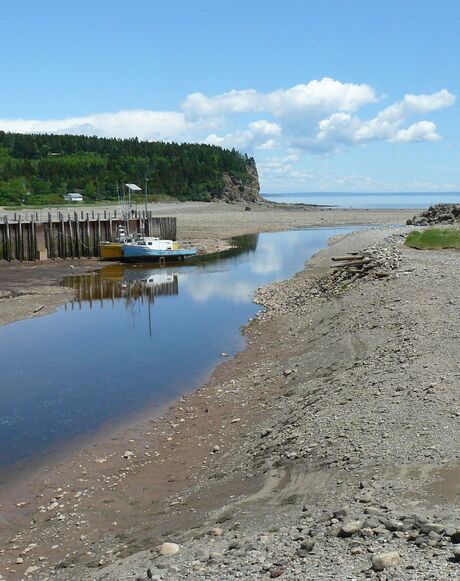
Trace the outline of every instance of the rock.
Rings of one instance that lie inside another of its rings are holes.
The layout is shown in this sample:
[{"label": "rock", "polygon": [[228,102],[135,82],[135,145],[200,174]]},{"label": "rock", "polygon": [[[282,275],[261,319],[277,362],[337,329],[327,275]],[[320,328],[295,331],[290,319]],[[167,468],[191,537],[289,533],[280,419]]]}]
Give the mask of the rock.
[{"label": "rock", "polygon": [[170,556],[175,554],[179,552],[180,548],[178,544],[170,542],[165,542],[161,545],[160,550],[160,554],[164,556]]},{"label": "rock", "polygon": [[382,517],[380,517],[379,521],[380,519],[381,524],[385,526],[389,531],[393,532],[398,531],[402,531],[404,527],[404,523],[403,522],[388,518]]},{"label": "rock", "polygon": [[128,450],[123,454],[123,458],[128,459],[132,458],[135,455],[134,452]]},{"label": "rock", "polygon": [[39,570],[39,567],[37,566],[30,566],[26,569],[25,574],[25,576],[29,575],[33,573],[34,573]]},{"label": "rock", "polygon": [[270,572],[270,578],[277,578],[283,575],[284,570],[278,567],[273,569]]},{"label": "rock", "polygon": [[427,534],[431,532],[440,533],[444,532],[444,525],[437,523],[421,523],[418,528],[424,533]]},{"label": "rock", "polygon": [[17,564],[22,564],[24,563],[24,559],[22,557],[18,557],[15,562]]},{"label": "rock", "polygon": [[459,562],[460,562],[460,544],[453,546],[453,551],[454,559]]},{"label": "rock", "polygon": [[220,446],[218,445],[214,445],[211,452],[213,454],[218,453],[220,450]]},{"label": "rock", "polygon": [[223,532],[223,529],[218,527],[216,527],[211,530],[211,534],[214,536],[222,536]]},{"label": "rock", "polygon": [[312,551],[315,545],[315,541],[311,539],[304,540],[306,541],[301,542],[301,548],[308,551]]},{"label": "rock", "polygon": [[372,560],[373,569],[376,571],[381,571],[386,568],[393,567],[397,566],[401,561],[401,557],[397,551],[391,551],[384,553],[380,553],[374,556]]},{"label": "rock", "polygon": [[341,508],[343,509],[339,509],[333,512],[333,517],[337,519],[342,520],[349,514],[349,512],[347,508]]},{"label": "rock", "polygon": [[349,537],[360,532],[363,527],[363,523],[360,521],[350,521],[348,522],[343,524],[340,530],[339,535],[341,537]]}]

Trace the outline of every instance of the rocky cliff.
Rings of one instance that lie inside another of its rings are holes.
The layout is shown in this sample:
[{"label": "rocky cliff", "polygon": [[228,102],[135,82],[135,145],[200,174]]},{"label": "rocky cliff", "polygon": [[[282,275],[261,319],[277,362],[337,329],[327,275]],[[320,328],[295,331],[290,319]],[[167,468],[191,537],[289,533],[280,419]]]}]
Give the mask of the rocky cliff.
[{"label": "rocky cliff", "polygon": [[228,203],[261,203],[265,201],[260,194],[260,188],[257,168],[255,163],[248,164],[246,174],[242,177],[236,177],[228,173],[223,173],[223,188],[218,194],[212,197],[212,201],[224,201]]}]

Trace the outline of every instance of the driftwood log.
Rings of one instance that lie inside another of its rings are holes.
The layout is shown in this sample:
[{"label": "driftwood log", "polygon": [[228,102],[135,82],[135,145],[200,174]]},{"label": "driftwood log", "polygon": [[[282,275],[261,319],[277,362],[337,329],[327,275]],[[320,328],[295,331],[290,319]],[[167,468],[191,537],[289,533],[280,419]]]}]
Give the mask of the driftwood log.
[{"label": "driftwood log", "polygon": [[362,258],[364,259],[354,260],[350,260],[345,262],[341,264],[337,264],[331,265],[331,268],[350,268],[354,267],[363,266],[370,263],[372,259],[366,258]]},{"label": "driftwood log", "polygon": [[353,255],[342,256],[336,257],[332,257],[332,261],[347,261],[364,259],[364,255],[361,255],[355,254]]}]

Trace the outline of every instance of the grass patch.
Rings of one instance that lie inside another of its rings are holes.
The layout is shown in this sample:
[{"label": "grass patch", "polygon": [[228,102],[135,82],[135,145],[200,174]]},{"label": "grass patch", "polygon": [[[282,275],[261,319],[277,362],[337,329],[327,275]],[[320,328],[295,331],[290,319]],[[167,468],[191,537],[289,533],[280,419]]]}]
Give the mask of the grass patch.
[{"label": "grass patch", "polygon": [[418,249],[440,249],[447,248],[460,249],[460,228],[434,228],[421,231],[413,231],[406,237],[405,244],[407,246]]}]

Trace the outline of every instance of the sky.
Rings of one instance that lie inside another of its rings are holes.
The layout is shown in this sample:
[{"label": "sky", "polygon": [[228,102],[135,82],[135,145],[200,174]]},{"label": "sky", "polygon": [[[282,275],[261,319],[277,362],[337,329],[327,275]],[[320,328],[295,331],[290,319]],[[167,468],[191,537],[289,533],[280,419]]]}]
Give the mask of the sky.
[{"label": "sky", "polygon": [[255,158],[263,192],[389,192],[460,191],[460,34],[460,2],[454,0],[90,0],[0,0],[0,131],[70,133],[169,141],[210,143],[235,148]]}]

